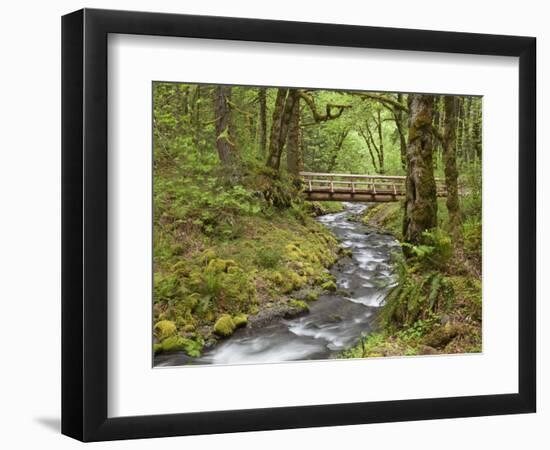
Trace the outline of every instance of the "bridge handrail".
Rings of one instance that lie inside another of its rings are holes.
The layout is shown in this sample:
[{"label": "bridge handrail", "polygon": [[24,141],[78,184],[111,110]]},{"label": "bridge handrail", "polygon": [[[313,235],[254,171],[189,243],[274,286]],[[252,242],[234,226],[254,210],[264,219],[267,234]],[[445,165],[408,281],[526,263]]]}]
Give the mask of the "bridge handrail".
[{"label": "bridge handrail", "polygon": [[351,174],[331,173],[302,172],[300,172],[300,175],[304,177],[315,177],[313,176],[322,177],[332,177],[341,178],[343,177],[348,178],[371,179],[382,179],[401,180],[405,180],[406,178],[405,176],[375,175]]},{"label": "bridge handrail", "polygon": [[[300,172],[300,176],[305,178],[316,177],[341,178],[367,179],[372,180],[381,180],[388,179],[386,180],[404,181],[406,178],[406,176],[392,175],[377,175],[355,174],[329,173],[304,172]],[[435,178],[435,182],[444,182],[444,180],[440,178]],[[323,180],[317,180],[320,181],[325,181]]]}]

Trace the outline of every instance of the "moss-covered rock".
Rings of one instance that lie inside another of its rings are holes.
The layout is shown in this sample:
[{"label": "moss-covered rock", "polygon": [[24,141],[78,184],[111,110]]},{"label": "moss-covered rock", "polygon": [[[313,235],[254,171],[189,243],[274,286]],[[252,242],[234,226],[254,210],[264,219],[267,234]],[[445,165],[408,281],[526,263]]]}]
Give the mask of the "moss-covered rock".
[{"label": "moss-covered rock", "polygon": [[305,300],[309,302],[318,300],[319,294],[315,291],[308,291],[305,296]]},{"label": "moss-covered rock", "polygon": [[321,286],[323,290],[326,290],[334,292],[337,290],[337,286],[335,282],[331,280],[324,282]]},{"label": "moss-covered rock", "polygon": [[236,328],[239,328],[244,327],[247,325],[248,321],[248,316],[245,314],[238,314],[232,318]]},{"label": "moss-covered rock", "polygon": [[290,270],[286,272],[286,275],[292,285],[292,289],[297,290],[295,289],[299,289],[302,287],[306,284],[307,280],[306,278],[301,276],[297,273],[291,270]]},{"label": "moss-covered rock", "polygon": [[352,255],[352,250],[348,248],[340,247],[338,252],[340,256],[345,257],[351,257]]},{"label": "moss-covered rock", "polygon": [[460,334],[462,330],[460,326],[447,322],[444,326],[440,326],[434,329],[429,335],[425,337],[424,342],[426,345],[435,348],[443,348],[453,340],[456,336]]},{"label": "moss-covered rock", "polygon": [[293,299],[289,300],[289,305],[293,308],[295,308],[302,312],[306,312],[309,311],[309,305],[305,302],[301,300]]},{"label": "moss-covered rock", "polygon": [[303,257],[304,257],[304,253],[302,251],[296,244],[292,243],[291,244],[287,244],[285,247],[286,255],[292,259],[299,259]]},{"label": "moss-covered rock", "polygon": [[153,346],[153,350],[154,354],[158,354],[158,353],[162,352],[162,344],[158,343],[155,343]]},{"label": "moss-covered rock", "polygon": [[228,269],[232,266],[236,266],[236,262],[233,260],[227,260],[221,259],[215,258],[217,259],[212,259],[208,264],[206,270],[208,272],[215,273],[224,272],[228,272]]},{"label": "moss-covered rock", "polygon": [[161,342],[161,343],[154,346],[155,353],[164,352],[170,352],[183,351],[188,355],[194,357],[199,357],[203,346],[202,342],[197,341],[179,336],[171,336]]},{"label": "moss-covered rock", "polygon": [[225,315],[220,316],[216,322],[214,326],[214,332],[220,336],[225,337],[231,336],[235,330],[236,326],[231,316],[227,314],[223,314]]},{"label": "moss-covered rock", "polygon": [[161,320],[154,325],[154,331],[157,338],[161,341],[171,336],[176,334],[177,329],[175,323],[169,320]]}]

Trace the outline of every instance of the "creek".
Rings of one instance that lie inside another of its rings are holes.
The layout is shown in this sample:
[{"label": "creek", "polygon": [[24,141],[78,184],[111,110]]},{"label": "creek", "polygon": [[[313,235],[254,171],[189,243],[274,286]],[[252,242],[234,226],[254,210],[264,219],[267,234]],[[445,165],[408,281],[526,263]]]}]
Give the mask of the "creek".
[{"label": "creek", "polygon": [[356,215],[364,212],[369,205],[358,203],[344,203],[344,211],[321,216],[316,219],[332,231],[344,248],[351,249],[352,255],[341,259],[329,270],[336,280],[337,292],[323,292],[317,301],[309,303],[310,311],[306,314],[292,319],[277,319],[265,326],[239,329],[229,338],[221,342],[198,358],[190,358],[182,353],[162,354],[155,356],[155,366],[171,366],[189,364],[245,364],[334,358],[339,352],[357,344],[362,334],[367,334],[373,330],[376,310],[382,305],[395,277],[392,266],[392,253],[400,249],[398,241],[390,235],[380,233],[359,222],[350,220]]}]

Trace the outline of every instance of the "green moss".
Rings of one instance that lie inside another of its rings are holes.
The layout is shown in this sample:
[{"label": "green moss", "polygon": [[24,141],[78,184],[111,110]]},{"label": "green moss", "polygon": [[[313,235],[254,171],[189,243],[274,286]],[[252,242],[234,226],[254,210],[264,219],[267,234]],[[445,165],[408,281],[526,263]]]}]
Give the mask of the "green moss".
[{"label": "green moss", "polygon": [[213,273],[228,272],[229,268],[236,265],[235,261],[233,260],[227,260],[215,258],[217,259],[211,259],[207,266],[206,271],[209,272]]},{"label": "green moss", "polygon": [[155,343],[153,346],[153,350],[154,354],[158,354],[158,353],[162,352],[163,346],[162,348],[162,344],[159,343]]},{"label": "green moss", "polygon": [[305,300],[309,302],[310,301],[314,301],[318,300],[319,295],[317,292],[313,291],[309,291],[305,296]]},{"label": "green moss", "polygon": [[324,282],[321,286],[323,290],[333,291],[331,292],[333,292],[337,290],[337,286],[334,281],[330,281],[332,280]]},{"label": "green moss", "polygon": [[361,220],[364,223],[380,230],[381,231],[390,233],[399,238],[401,238],[402,229],[403,207],[399,201],[394,203],[380,203],[374,206],[370,206],[366,211]]},{"label": "green moss", "polygon": [[[155,231],[155,300],[154,317],[156,323],[162,319],[174,322],[178,331],[187,334],[194,333],[205,340],[222,314],[232,316],[234,324],[240,315],[256,314],[268,303],[285,302],[288,294],[314,284],[319,284],[331,278],[323,273],[338,257],[338,243],[329,230],[304,213],[301,205],[286,209],[265,209],[252,215],[240,213],[231,217],[230,226],[241,231],[228,235],[223,234],[221,225],[222,215],[213,214],[210,204],[199,211],[200,219],[191,225],[182,221],[185,216],[183,212],[175,213],[172,199],[164,204],[170,209],[170,217],[179,219],[158,222]],[[172,253],[180,242],[186,251],[179,256]],[[205,231],[208,223],[217,230]],[[233,204],[231,199],[227,204]]]},{"label": "green moss", "polygon": [[176,327],[175,323],[169,320],[161,320],[155,324],[153,328],[158,339],[162,341],[172,335],[176,334]]},{"label": "green moss", "polygon": [[267,278],[274,284],[279,286],[283,285],[284,279],[283,275],[279,272],[270,272],[272,273],[268,273],[266,277]]},{"label": "green moss", "polygon": [[267,247],[265,248],[259,248],[256,254],[255,260],[258,267],[266,269],[272,269],[277,267],[282,263],[283,255],[279,249],[272,247]]},{"label": "green moss", "polygon": [[458,325],[448,322],[443,326],[438,326],[424,339],[424,343],[429,346],[435,348],[443,348],[448,344],[457,336],[462,332],[462,328]]},{"label": "green moss", "polygon": [[338,251],[339,254],[343,257],[351,257],[352,255],[352,250],[348,248],[340,247]]},{"label": "green moss", "polygon": [[244,327],[247,325],[248,321],[248,316],[245,314],[239,314],[235,316],[234,315],[233,320],[234,324],[236,328],[239,328]]},{"label": "green moss", "polygon": [[311,215],[315,217],[327,214],[331,214],[340,212],[344,210],[344,206],[341,202],[323,201],[319,201],[317,202],[307,202],[306,207],[308,211]]},{"label": "green moss", "polygon": [[214,332],[219,335],[223,337],[227,337],[233,334],[235,330],[236,326],[231,316],[227,314],[223,314],[225,315],[220,316],[216,322],[214,326]]},{"label": "green moss", "polygon": [[212,249],[208,249],[204,251],[200,257],[200,262],[206,266],[209,262],[217,257],[216,252]]},{"label": "green moss", "polygon": [[203,346],[202,342],[186,338],[179,336],[171,336],[164,340],[154,348],[156,353],[161,352],[169,352],[182,351],[190,356],[195,357],[199,357]]},{"label": "green moss", "polygon": [[289,302],[289,305],[292,307],[297,309],[301,311],[309,311],[309,305],[305,302],[301,300],[293,299],[292,298]]},{"label": "green moss", "polygon": [[291,270],[290,270],[286,272],[286,275],[292,286],[292,289],[296,290],[299,289],[305,285],[307,281],[305,277],[301,276],[297,273]]},{"label": "green moss", "polygon": [[179,275],[184,276],[188,276],[190,272],[191,268],[189,262],[185,260],[181,260],[171,266],[171,271],[178,274]]}]

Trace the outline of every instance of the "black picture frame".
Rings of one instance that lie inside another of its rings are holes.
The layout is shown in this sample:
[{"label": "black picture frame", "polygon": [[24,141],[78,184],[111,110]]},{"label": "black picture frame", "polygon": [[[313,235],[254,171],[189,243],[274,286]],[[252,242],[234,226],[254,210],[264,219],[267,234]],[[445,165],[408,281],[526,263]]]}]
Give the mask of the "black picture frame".
[{"label": "black picture frame", "polygon": [[[536,38],[527,37],[446,32],[234,18],[84,9],[62,17],[62,433],[83,441],[91,441],[341,425],[536,412],[536,225]],[[519,57],[519,271],[519,384],[517,393],[474,396],[273,408],[108,418],[107,413],[108,388],[107,371],[107,197],[107,37],[110,33],[300,44],[506,56]]]}]

